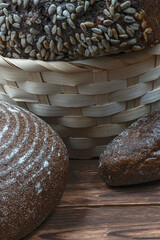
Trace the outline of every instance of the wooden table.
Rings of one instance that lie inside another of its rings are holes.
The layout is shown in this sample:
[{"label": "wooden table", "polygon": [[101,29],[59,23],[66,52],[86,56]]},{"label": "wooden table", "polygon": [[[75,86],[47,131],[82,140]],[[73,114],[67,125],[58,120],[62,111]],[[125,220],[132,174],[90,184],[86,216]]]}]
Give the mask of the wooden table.
[{"label": "wooden table", "polygon": [[98,160],[71,160],[70,175],[68,181],[67,187],[60,204],[50,217],[36,230],[24,240],[112,240],[149,239],[153,240],[156,239],[160,240],[160,181],[133,187],[110,188],[105,186],[100,177],[97,171]]}]

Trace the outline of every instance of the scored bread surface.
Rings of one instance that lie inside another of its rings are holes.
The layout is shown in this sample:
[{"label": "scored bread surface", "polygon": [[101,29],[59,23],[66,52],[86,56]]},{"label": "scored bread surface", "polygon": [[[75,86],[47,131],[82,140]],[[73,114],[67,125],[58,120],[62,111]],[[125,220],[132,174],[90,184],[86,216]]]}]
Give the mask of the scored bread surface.
[{"label": "scored bread surface", "polygon": [[63,192],[68,170],[68,157],[66,149],[62,141],[59,137],[49,126],[32,114],[15,106],[6,103],[0,102],[0,190],[0,214],[1,218],[0,231],[0,239],[7,240],[17,240],[29,233],[41,223],[51,212],[58,202]]}]

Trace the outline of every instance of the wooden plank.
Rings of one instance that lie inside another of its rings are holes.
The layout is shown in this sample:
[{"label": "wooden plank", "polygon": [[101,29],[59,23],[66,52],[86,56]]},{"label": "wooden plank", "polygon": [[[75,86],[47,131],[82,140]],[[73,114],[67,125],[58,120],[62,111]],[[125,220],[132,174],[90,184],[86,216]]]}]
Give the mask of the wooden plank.
[{"label": "wooden plank", "polygon": [[144,207],[136,206],[132,207],[117,207],[75,208],[60,208],[56,210],[42,226],[32,233],[29,237],[25,238],[25,240],[88,240],[118,240],[145,239],[160,239],[160,206],[142,206]]},{"label": "wooden plank", "polygon": [[97,168],[98,160],[71,160],[70,169],[70,173],[66,190],[63,196],[59,207],[74,206],[97,206],[132,205],[160,205],[160,181],[150,183],[137,186],[123,187],[115,188],[111,188],[107,187],[100,177]]}]

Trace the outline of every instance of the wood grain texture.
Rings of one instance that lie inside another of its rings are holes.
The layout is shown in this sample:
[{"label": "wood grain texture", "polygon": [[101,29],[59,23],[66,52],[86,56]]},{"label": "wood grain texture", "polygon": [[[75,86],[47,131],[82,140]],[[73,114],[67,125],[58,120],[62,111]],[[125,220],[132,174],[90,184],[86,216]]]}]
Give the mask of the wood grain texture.
[{"label": "wood grain texture", "polygon": [[105,185],[105,184],[101,179],[97,170],[98,160],[72,160],[70,167],[70,174],[66,190],[61,201],[60,207],[73,206],[99,206],[130,205],[149,205],[156,204],[156,205],[160,204],[160,181],[157,181],[150,183],[135,186],[127,187],[111,188]]},{"label": "wood grain texture", "polygon": [[87,161],[76,160],[71,161],[70,174],[65,194],[64,194],[60,204],[52,214],[40,227],[23,240],[119,240],[146,239],[155,240],[160,239],[160,203],[159,199],[160,185],[160,181],[137,186],[118,188],[108,188],[101,180],[97,171],[97,160]]},{"label": "wood grain texture", "polygon": [[159,227],[160,221],[160,207],[156,206],[152,207],[148,206],[139,207],[135,206],[133,207],[103,207],[89,208],[85,207],[81,208],[65,208],[57,209],[47,221],[29,237],[24,240],[51,240],[49,239],[58,240],[89,240],[108,240],[113,239],[117,240],[122,239],[160,239],[160,231]]}]

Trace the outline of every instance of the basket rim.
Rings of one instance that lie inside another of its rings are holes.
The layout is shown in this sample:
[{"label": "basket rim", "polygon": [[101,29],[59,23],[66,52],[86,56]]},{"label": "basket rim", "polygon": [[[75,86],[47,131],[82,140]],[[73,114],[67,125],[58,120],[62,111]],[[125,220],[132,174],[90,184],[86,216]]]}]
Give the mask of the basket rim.
[{"label": "basket rim", "polygon": [[142,53],[150,54],[154,54],[157,53],[157,54],[159,53],[154,51],[158,49],[160,54],[160,43],[159,43],[154,46],[147,47],[141,50],[137,51],[133,51],[128,53],[122,52],[123,53],[109,55],[90,58],[85,58],[77,60],[61,60],[49,61],[39,60],[29,59],[17,58],[13,58],[3,57],[1,54],[0,57],[1,59],[12,60],[10,59],[17,61],[24,61],[22,62],[32,61],[40,63],[40,62],[53,63],[75,63],[83,61],[95,60],[100,59],[106,59],[104,58],[110,59],[114,58],[113,59],[118,57],[119,58],[126,56],[134,55],[138,55]]}]

